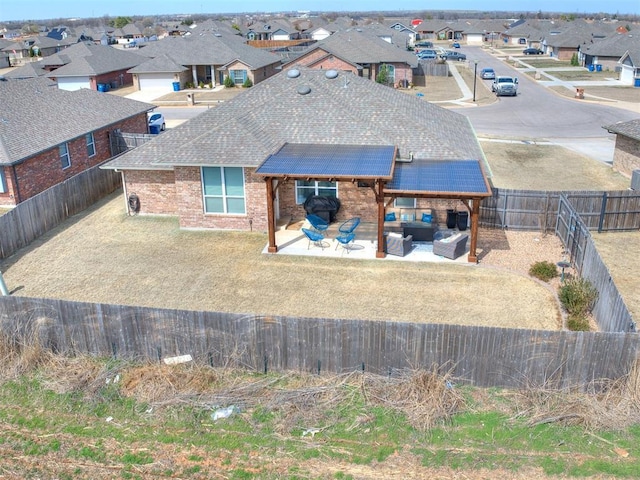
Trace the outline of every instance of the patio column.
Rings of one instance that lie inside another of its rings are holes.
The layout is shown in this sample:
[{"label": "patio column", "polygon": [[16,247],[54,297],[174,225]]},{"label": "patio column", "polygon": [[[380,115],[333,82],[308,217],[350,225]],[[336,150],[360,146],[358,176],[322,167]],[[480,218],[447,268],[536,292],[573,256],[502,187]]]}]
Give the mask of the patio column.
[{"label": "patio column", "polygon": [[479,214],[480,198],[475,198],[471,200],[472,205],[471,212],[471,228],[470,251],[468,257],[468,261],[473,263],[477,263],[477,255],[476,251],[477,247],[478,225],[479,221]]},{"label": "patio column", "polygon": [[278,249],[276,244],[275,231],[274,197],[273,182],[272,178],[266,177],[265,179],[266,185],[267,203],[268,225],[268,253],[277,253]]},{"label": "patio column", "polygon": [[386,255],[384,249],[384,217],[385,213],[384,196],[383,192],[384,188],[384,181],[377,181],[378,189],[376,193],[376,198],[378,210],[377,221],[377,245],[376,258],[385,258]]},{"label": "patio column", "polygon": [[197,66],[193,64],[191,69],[192,71],[192,78],[194,86],[196,87],[198,86],[197,75]]}]

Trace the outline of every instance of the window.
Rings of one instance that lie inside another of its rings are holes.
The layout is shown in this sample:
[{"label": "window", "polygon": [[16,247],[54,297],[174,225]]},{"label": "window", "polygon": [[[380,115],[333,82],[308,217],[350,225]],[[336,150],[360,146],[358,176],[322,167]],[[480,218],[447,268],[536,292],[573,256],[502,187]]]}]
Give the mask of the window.
[{"label": "window", "polygon": [[7,188],[5,176],[3,167],[0,167],[0,193],[5,193],[7,192]]},{"label": "window", "polygon": [[59,154],[61,162],[62,168],[63,169],[69,168],[71,165],[70,154],[68,149],[68,145],[69,144],[65,143],[59,146]]},{"label": "window", "polygon": [[394,202],[394,206],[397,208],[416,208],[416,198],[399,197],[397,198],[396,198]]},{"label": "window", "polygon": [[242,85],[245,81],[247,77],[247,75],[246,70],[230,70],[230,75],[232,79],[236,85]]},{"label": "window", "polygon": [[90,133],[85,136],[86,140],[87,150],[87,153],[88,157],[92,157],[96,154],[95,147],[95,143],[93,133]]},{"label": "window", "polygon": [[204,206],[205,213],[245,214],[244,171],[242,167],[202,167],[202,175]]},{"label": "window", "polygon": [[321,181],[306,181],[296,180],[295,189],[296,187],[296,204],[303,204],[310,195],[316,195],[334,197],[338,197],[337,182]]}]

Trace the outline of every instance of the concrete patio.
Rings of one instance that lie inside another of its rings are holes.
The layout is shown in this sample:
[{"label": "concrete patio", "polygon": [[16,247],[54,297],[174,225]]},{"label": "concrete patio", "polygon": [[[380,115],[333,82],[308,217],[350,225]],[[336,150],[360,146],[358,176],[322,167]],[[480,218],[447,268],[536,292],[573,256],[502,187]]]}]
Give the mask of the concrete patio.
[{"label": "concrete patio", "polygon": [[[433,253],[433,242],[413,242],[413,249],[404,257],[387,254],[385,258],[381,259],[376,258],[377,242],[376,236],[377,228],[375,223],[361,223],[356,230],[356,237],[354,243],[345,249],[335,239],[338,233],[338,228],[341,222],[336,222],[330,225],[323,242],[323,247],[310,243],[300,228],[309,228],[309,224],[305,222],[298,222],[288,226],[287,228],[281,227],[276,231],[276,242],[279,251],[274,255],[291,255],[368,260],[443,263],[453,263],[467,265],[474,265],[467,260],[468,252],[468,243],[466,252],[455,260],[451,260]],[[264,248],[263,253],[267,253],[268,245]]]}]

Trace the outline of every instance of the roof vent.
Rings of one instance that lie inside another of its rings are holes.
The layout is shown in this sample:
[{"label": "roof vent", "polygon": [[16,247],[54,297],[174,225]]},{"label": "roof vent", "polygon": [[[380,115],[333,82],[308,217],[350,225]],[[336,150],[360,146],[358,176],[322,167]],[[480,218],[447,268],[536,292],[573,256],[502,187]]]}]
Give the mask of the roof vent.
[{"label": "roof vent", "polygon": [[301,95],[306,95],[310,93],[311,92],[311,88],[309,86],[305,85],[303,86],[302,86],[297,89],[297,93]]},{"label": "roof vent", "polygon": [[289,69],[287,73],[288,78],[296,78],[300,76],[300,71],[297,69]]},{"label": "roof vent", "polygon": [[328,79],[333,79],[337,78],[338,74],[338,71],[336,70],[330,69],[332,70],[327,70],[325,73],[325,77]]}]

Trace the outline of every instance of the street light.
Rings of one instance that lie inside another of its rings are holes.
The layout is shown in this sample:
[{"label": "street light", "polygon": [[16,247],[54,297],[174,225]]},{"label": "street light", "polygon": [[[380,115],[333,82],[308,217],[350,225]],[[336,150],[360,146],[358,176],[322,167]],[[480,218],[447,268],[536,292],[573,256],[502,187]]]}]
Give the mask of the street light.
[{"label": "street light", "polygon": [[477,72],[477,68],[478,62],[476,59],[474,62],[474,74],[473,93],[473,102],[477,101],[476,100],[476,90]]}]

